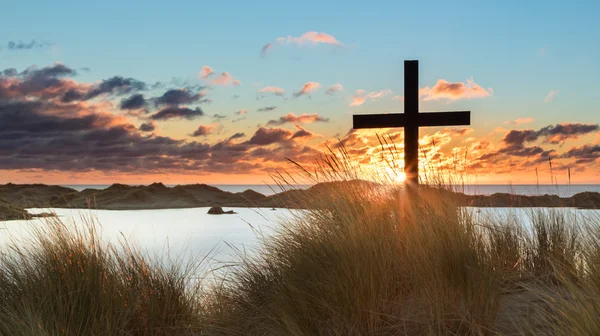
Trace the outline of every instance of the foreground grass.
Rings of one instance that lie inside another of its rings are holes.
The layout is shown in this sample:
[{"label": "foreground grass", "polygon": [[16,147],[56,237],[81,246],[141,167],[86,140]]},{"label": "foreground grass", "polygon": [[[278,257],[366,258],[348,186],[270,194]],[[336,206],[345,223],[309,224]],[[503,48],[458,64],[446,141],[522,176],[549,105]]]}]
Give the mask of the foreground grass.
[{"label": "foreground grass", "polygon": [[151,263],[140,252],[133,250],[125,241],[122,246],[109,245],[101,241],[93,223],[89,223],[83,230],[73,230],[56,219],[50,219],[45,227],[34,231],[31,242],[13,242],[2,255],[0,262],[0,335],[189,335],[199,330],[199,303],[198,288],[190,280],[195,268],[195,264],[167,266]]},{"label": "foreground grass", "polygon": [[355,182],[324,190],[314,199],[297,201],[320,205],[319,209],[309,211],[282,224],[278,233],[265,241],[254,257],[240,257],[239,262],[210,285],[200,287],[193,277],[197,275],[197,264],[176,264],[168,267],[151,261],[128,245],[112,246],[101,241],[91,224],[87,230],[73,232],[57,221],[36,232],[30,245],[13,244],[0,260],[0,335],[509,335],[513,334],[586,335],[600,334],[600,232],[597,221],[578,222],[556,211],[532,213],[533,227],[529,231],[516,221],[475,220],[471,213],[456,207],[448,193],[423,188],[418,193]]}]

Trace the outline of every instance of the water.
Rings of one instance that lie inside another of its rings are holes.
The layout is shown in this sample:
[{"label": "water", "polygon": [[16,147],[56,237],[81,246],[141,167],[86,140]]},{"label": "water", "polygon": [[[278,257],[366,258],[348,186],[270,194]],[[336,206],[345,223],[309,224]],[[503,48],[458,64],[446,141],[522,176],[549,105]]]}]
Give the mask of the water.
[{"label": "water", "polygon": [[[577,193],[588,191],[595,192],[600,192],[600,184],[583,184],[561,185],[489,185],[483,184],[479,185],[471,184],[462,186],[455,186],[454,190],[466,193],[472,195],[490,195],[496,193],[507,193],[532,196],[533,195],[542,195],[546,194],[557,195],[561,197],[570,197]],[[267,195],[271,195],[282,191],[278,185],[256,184],[249,185],[215,184],[213,186],[225,191],[234,192],[242,192],[248,189]],[[63,185],[79,191],[87,188],[98,189],[103,189],[109,187],[109,185]],[[309,187],[306,185],[299,185],[293,187],[302,189]],[[166,185],[171,187],[176,185]]]},{"label": "water", "polygon": [[[171,209],[161,210],[120,210],[57,209],[28,209],[32,213],[54,211],[64,223],[83,227],[86,220],[93,219],[95,223],[99,223],[102,236],[106,241],[117,243],[124,238],[149,253],[154,257],[168,256],[172,259],[182,256],[186,257],[197,257],[209,254],[213,263],[230,262],[237,259],[236,253],[243,251],[253,254],[263,238],[272,235],[274,230],[286,220],[302,214],[302,210],[246,208],[230,208],[238,213],[234,215],[207,215],[208,208]],[[473,212],[477,220],[488,223],[492,220],[498,222],[514,221],[526,227],[531,227],[531,217],[533,213],[557,211],[578,223],[600,222],[600,210],[582,210],[571,208],[534,208],[476,208],[468,207],[467,210]],[[0,222],[0,249],[5,245],[9,236],[19,240],[19,244],[26,244],[28,235],[32,228],[43,226],[46,219],[39,218],[27,221],[16,221]]]},{"label": "water", "polygon": [[[166,261],[180,257],[185,258],[210,256],[212,263],[228,262],[236,259],[235,254],[242,250],[252,253],[259,245],[262,238],[271,235],[282,220],[291,218],[294,214],[298,214],[297,210],[278,209],[228,208],[238,212],[234,215],[207,215],[208,208],[171,209],[161,210],[127,210],[121,211],[107,210],[67,209],[54,208],[50,209],[29,209],[30,213],[55,212],[63,223],[81,228],[85,227],[84,223],[91,220],[95,223],[99,223],[102,237],[105,241],[117,244],[124,239],[149,253],[153,258],[168,257]],[[48,219],[39,218],[30,220],[0,222],[0,250],[10,237],[18,239],[20,244],[26,243],[32,228],[43,226]]]}]

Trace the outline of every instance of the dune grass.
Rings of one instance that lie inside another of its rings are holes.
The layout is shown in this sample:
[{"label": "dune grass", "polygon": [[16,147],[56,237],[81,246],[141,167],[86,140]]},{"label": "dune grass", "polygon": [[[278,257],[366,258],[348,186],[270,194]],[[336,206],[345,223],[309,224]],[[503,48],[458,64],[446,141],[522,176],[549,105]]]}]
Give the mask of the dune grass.
[{"label": "dune grass", "polygon": [[149,262],[147,258],[124,241],[121,247],[102,242],[95,223],[89,221],[85,228],[77,229],[66,225],[55,218],[50,218],[45,226],[34,230],[30,242],[12,242],[0,258],[0,335],[190,335],[199,330],[199,303],[198,286],[193,284],[191,276],[196,268],[196,263],[166,265]]},{"label": "dune grass", "polygon": [[[323,188],[309,199],[296,199],[317,206],[283,222],[275,235],[264,239],[259,251],[251,256],[241,256],[227,272],[220,272],[209,285],[195,280],[202,260],[192,263],[169,263],[153,262],[126,242],[118,247],[102,242],[93,222],[79,230],[70,229],[55,218],[34,233],[29,244],[12,243],[0,259],[0,335],[539,335],[600,335],[600,227],[597,219],[586,220],[571,217],[559,211],[531,212],[532,227],[526,229],[518,219],[483,219],[466,209],[457,207],[450,193],[431,188],[406,190],[388,181],[378,185],[350,181],[331,188]],[[357,176],[345,174],[349,167],[334,160],[322,162],[328,174],[303,172],[315,182],[351,180]]]}]

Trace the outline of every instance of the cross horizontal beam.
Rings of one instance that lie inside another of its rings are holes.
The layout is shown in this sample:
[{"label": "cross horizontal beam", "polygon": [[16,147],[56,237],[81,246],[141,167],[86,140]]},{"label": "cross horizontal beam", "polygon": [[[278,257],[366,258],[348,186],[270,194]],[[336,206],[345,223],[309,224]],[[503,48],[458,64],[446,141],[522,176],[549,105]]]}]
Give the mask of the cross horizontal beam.
[{"label": "cross horizontal beam", "polygon": [[375,114],[353,115],[353,128],[357,129],[376,128],[385,128],[404,127],[416,117],[418,126],[429,126],[433,127],[438,126],[453,126],[470,125],[470,111],[459,111],[457,112],[432,112],[420,113],[415,116],[408,116],[405,114]]}]

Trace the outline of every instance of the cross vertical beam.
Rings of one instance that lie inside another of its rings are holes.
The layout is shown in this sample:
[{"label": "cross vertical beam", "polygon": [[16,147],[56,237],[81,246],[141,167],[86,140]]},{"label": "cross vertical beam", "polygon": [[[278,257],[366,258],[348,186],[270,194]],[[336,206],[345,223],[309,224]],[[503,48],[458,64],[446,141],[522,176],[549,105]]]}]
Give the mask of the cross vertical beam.
[{"label": "cross vertical beam", "polygon": [[404,60],[404,113],[406,117],[406,122],[404,128],[404,158],[406,182],[410,185],[415,186],[419,184],[418,167],[418,153],[419,125],[418,121],[419,113],[419,85],[418,60]]}]

